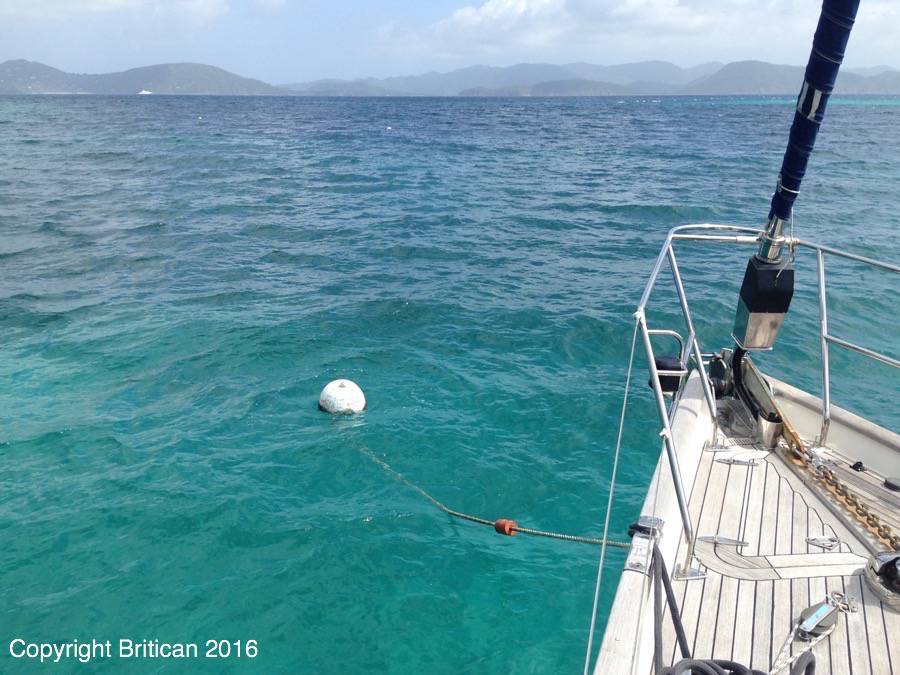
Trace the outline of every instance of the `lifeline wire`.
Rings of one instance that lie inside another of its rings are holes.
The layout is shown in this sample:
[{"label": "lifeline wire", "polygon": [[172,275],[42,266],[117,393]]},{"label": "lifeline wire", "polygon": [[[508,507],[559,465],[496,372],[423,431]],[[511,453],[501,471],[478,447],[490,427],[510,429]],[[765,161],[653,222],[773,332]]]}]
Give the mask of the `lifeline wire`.
[{"label": "lifeline wire", "polygon": [[619,460],[624,428],[624,424],[634,360],[635,349],[638,327],[643,316],[641,312],[635,315],[635,323],[631,347],[631,351],[625,385],[611,479],[603,532],[603,541],[601,545],[590,626],[584,666],[584,675],[588,675],[594,635],[606,549],[606,539],[608,535]]}]

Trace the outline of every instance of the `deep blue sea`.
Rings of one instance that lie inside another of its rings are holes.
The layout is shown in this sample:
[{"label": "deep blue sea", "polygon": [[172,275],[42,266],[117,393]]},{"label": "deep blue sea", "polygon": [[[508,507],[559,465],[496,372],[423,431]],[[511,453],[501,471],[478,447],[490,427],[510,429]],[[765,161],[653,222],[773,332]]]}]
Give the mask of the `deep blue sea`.
[{"label": "deep blue sea", "polygon": [[[594,547],[524,537],[502,538],[485,527],[453,521],[369,459],[371,452],[454,508],[490,518],[514,517],[521,525],[598,536],[601,530],[635,305],[666,230],[678,224],[707,221],[762,226],[792,119],[792,98],[532,99],[351,99],[0,96],[0,669],[4,672],[539,673],[581,672],[597,561]],[[897,262],[900,258],[900,98],[833,99],[796,209],[797,235]],[[205,643],[207,639],[258,640],[256,659],[73,662],[51,667],[11,659],[7,645],[16,637],[35,642],[123,638]],[[828,258],[832,332],[899,356],[897,281]],[[748,250],[717,244],[681,247],[681,266],[705,351],[726,345]],[[619,537],[637,514],[660,448],[643,359],[639,359],[611,534]],[[775,352],[758,358],[767,371],[819,393],[814,256],[800,252],[796,298]],[[890,369],[848,354],[832,353],[834,401],[897,429],[900,418]],[[337,376],[355,379],[368,394],[368,412],[336,419],[316,410],[320,388]],[[651,306],[650,321],[661,328],[678,318],[670,286],[663,285]],[[610,552],[601,613],[606,614],[623,556]]]}]

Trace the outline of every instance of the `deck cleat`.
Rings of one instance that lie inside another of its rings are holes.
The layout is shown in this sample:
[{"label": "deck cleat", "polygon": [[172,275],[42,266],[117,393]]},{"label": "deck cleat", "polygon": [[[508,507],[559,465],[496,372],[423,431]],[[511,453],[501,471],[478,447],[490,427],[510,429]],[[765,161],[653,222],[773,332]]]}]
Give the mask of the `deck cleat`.
[{"label": "deck cleat", "polygon": [[625,569],[649,575],[654,546],[661,537],[664,521],[658,517],[650,516],[640,516],[639,520],[629,526],[628,535],[633,539],[625,564]]},{"label": "deck cleat", "polygon": [[717,458],[715,461],[719,463],[730,465],[744,466],[755,467],[759,465],[758,461],[753,458],[745,458],[727,457],[725,458]]},{"label": "deck cleat", "polygon": [[696,538],[699,541],[715,545],[739,547],[749,546],[749,543],[745,541],[727,537],[716,535],[707,535]]},{"label": "deck cleat", "polygon": [[826,550],[833,550],[840,547],[841,542],[837,537],[831,536],[824,536],[822,537],[807,537],[806,542],[808,545],[817,547]]}]

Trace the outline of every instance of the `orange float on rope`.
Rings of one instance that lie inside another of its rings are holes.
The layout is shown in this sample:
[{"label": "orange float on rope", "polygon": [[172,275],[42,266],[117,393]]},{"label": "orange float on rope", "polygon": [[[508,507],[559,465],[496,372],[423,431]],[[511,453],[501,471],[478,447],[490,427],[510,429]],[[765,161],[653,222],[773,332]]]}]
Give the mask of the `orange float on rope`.
[{"label": "orange float on rope", "polygon": [[495,521],[494,528],[496,532],[508,536],[514,536],[518,527],[518,523],[514,520],[501,518]]}]

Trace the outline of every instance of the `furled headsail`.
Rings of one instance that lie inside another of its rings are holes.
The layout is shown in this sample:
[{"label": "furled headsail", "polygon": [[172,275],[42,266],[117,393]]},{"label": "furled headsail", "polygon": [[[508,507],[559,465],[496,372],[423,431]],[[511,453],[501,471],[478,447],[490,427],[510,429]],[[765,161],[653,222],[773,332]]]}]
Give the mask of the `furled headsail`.
[{"label": "furled headsail", "polygon": [[772,199],[764,236],[757,254],[749,261],[743,281],[733,334],[739,350],[771,349],[793,295],[794,278],[792,264],[781,259],[784,242],[784,224],[790,219],[794,202],[797,198],[824,114],[835,83],[857,12],[860,0],[824,0],[794,117],[775,192]]}]

